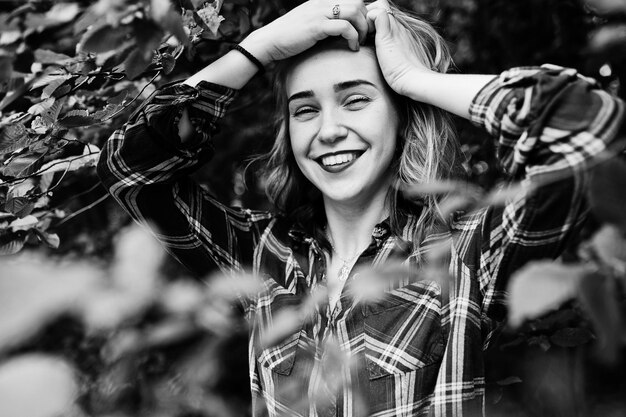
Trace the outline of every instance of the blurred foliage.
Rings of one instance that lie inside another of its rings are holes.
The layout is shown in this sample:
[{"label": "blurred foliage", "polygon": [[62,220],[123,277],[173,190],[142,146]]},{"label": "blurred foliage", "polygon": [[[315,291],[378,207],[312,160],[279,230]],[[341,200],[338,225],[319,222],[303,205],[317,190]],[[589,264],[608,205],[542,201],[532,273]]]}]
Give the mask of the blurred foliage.
[{"label": "blurred foliage", "polygon": [[[171,261],[161,264],[162,254],[151,239],[134,229],[119,233],[130,221],[99,184],[93,169],[104,141],[157,86],[186,77],[218,58],[247,34],[299,4],[287,1],[116,0],[30,1],[0,1],[0,255],[0,263],[0,416],[91,416],[240,416],[249,413],[245,326],[232,303],[240,293],[258,289],[254,278],[242,276],[238,289],[219,276],[205,279],[212,285],[191,279]],[[617,416],[626,414],[625,328],[626,224],[623,196],[626,163],[616,158],[595,168],[589,198],[595,217],[563,256],[564,263],[545,262],[526,266],[511,281],[510,326],[493,341],[486,358],[489,384],[488,411],[501,416]],[[459,72],[496,73],[513,66],[549,63],[574,67],[600,81],[610,92],[625,97],[619,81],[626,79],[626,0],[421,0],[402,0],[397,3],[431,20],[449,41]],[[272,140],[271,70],[245,87],[223,121],[216,145],[220,152],[195,177],[225,202],[266,209],[262,182],[246,169],[248,158],[267,149]],[[519,184],[489,192],[500,178],[492,143],[478,130],[460,119],[457,127],[467,158],[465,165],[475,186],[436,183],[408,192],[453,194],[448,210],[500,203],[521,191]],[[268,344],[292,331],[293,317],[305,313],[325,294],[315,294],[299,311],[288,314],[265,338]],[[376,297],[381,291],[375,279],[362,279],[361,298]],[[392,275],[392,271],[377,271],[372,277]],[[328,354],[335,362],[348,359]]]}]

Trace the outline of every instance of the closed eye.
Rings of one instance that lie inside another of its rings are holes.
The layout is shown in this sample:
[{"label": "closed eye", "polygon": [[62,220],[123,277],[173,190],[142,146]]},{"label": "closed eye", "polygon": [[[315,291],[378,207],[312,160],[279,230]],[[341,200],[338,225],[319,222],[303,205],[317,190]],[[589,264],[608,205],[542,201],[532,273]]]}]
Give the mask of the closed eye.
[{"label": "closed eye", "polygon": [[311,106],[302,106],[295,109],[292,114],[292,117],[301,118],[305,118],[309,117],[314,113],[318,110],[317,109]]},{"label": "closed eye", "polygon": [[353,95],[355,96],[351,96],[346,100],[345,105],[348,109],[353,110],[358,110],[364,107],[371,101],[369,97],[361,95]]}]

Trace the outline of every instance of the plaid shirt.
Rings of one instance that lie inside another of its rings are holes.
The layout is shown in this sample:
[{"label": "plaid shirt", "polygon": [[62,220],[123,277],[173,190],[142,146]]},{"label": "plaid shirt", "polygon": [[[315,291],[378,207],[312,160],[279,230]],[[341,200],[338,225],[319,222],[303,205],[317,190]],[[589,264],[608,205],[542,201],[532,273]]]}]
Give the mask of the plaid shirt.
[{"label": "plaid shirt", "polygon": [[[343,416],[467,416],[484,415],[485,389],[483,353],[494,331],[505,319],[505,289],[508,277],[528,260],[558,256],[583,219],[586,211],[584,191],[586,163],[604,151],[616,135],[624,114],[623,104],[571,69],[547,67],[512,69],[493,79],[474,99],[470,109],[471,120],[496,139],[499,159],[511,178],[539,186],[535,190],[516,197],[503,206],[454,216],[446,230],[429,232],[423,242],[411,242],[417,217],[408,216],[400,235],[393,234],[385,221],[374,228],[371,244],[359,258],[355,268],[401,262],[411,273],[399,280],[391,281],[379,301],[363,302],[349,290],[359,279],[350,279],[333,311],[325,303],[317,304],[292,333],[270,347],[260,342],[264,331],[283,309],[299,306],[314,289],[325,286],[325,257],[318,242],[284,218],[272,213],[225,207],[187,177],[212,155],[211,134],[237,92],[222,86],[201,82],[196,89],[178,84],[157,91],[133,116],[124,129],[114,133],[103,150],[97,171],[108,190],[138,222],[151,225],[156,236],[179,261],[200,276],[216,266],[233,277],[245,270],[263,277],[264,289],[259,295],[242,300],[250,323],[249,364],[254,416]],[[437,242],[450,242],[445,258],[449,275],[447,280],[425,279],[419,268]],[[181,145],[176,128],[183,107],[187,109],[196,133],[190,141]],[[325,341],[335,341],[335,354],[345,354],[350,361],[333,361],[333,352],[323,348]]]}]

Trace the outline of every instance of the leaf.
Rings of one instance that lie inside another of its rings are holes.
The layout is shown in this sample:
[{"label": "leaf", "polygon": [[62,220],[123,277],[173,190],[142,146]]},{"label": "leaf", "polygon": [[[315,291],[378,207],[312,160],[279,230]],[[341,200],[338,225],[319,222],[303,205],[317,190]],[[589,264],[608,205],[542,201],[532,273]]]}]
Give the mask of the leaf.
[{"label": "leaf", "polygon": [[132,50],[124,62],[124,67],[126,74],[129,79],[134,79],[138,77],[151,63],[152,58],[144,53],[146,52],[137,49]]},{"label": "leaf", "polygon": [[15,214],[16,216],[21,217],[30,214],[34,208],[34,204],[29,197],[21,196],[16,197],[8,197],[5,203],[4,209],[11,213]]},{"label": "leaf", "polygon": [[579,346],[588,342],[593,339],[593,335],[588,329],[575,327],[569,327],[558,330],[550,337],[550,341],[555,345],[563,347],[574,347]]},{"label": "leaf", "polygon": [[58,235],[54,233],[47,233],[47,232],[36,229],[34,230],[40,240],[46,244],[49,247],[56,249],[59,247],[60,243],[60,239]]},{"label": "leaf", "polygon": [[64,23],[72,21],[80,12],[79,6],[75,3],[67,2],[62,3],[55,3],[52,7],[46,14],[46,18],[57,23]]},{"label": "leaf", "polygon": [[117,27],[107,24],[95,26],[86,31],[79,43],[78,50],[82,52],[93,52],[98,53],[105,52],[116,49],[119,45],[123,43],[130,33],[130,29],[128,25],[122,25]]},{"label": "leaf", "polygon": [[172,72],[176,64],[176,60],[172,55],[165,53],[161,55],[161,64],[163,68],[163,73],[167,75],[168,74]]},{"label": "leaf", "polygon": [[125,102],[124,101],[128,95],[128,90],[123,90],[118,93],[118,94],[107,99],[107,103],[115,105],[121,105]]},{"label": "leaf", "polygon": [[617,227],[610,225],[605,225],[591,238],[591,245],[595,250],[595,254],[603,263],[612,267],[623,274],[626,273],[626,239]]},{"label": "leaf", "polygon": [[55,102],[55,98],[51,97],[46,99],[39,103],[37,103],[32,106],[28,109],[28,113],[35,115],[38,115],[51,108]]},{"label": "leaf", "polygon": [[39,171],[47,174],[55,172],[62,172],[66,171],[71,172],[86,167],[91,167],[96,165],[99,157],[99,155],[96,151],[95,153],[88,154],[80,156],[73,156],[61,159],[57,159],[49,162],[42,166]]},{"label": "leaf", "polygon": [[62,108],[66,101],[67,97],[62,97],[57,100],[54,103],[49,109],[42,112],[41,116],[45,124],[49,126],[55,123],[59,115]]},{"label": "leaf", "polygon": [[89,263],[54,263],[32,255],[25,258],[19,258],[12,262],[5,262],[0,265],[0,327],[0,353],[10,347],[18,345],[35,334],[48,323],[59,315],[78,309],[88,301],[88,295],[97,288],[96,284],[100,282],[101,272]]},{"label": "leaf", "polygon": [[27,231],[35,227],[39,221],[38,218],[32,215],[28,215],[23,218],[16,219],[9,224],[9,228],[14,232],[21,231]]},{"label": "leaf", "polygon": [[43,101],[44,100],[50,98],[53,94],[57,88],[61,87],[66,81],[72,78],[71,76],[63,76],[65,77],[60,77],[53,80],[43,89],[41,97]]},{"label": "leaf", "polygon": [[0,170],[5,176],[18,177],[27,176],[35,173],[43,164],[46,153],[38,154],[30,154],[22,155],[13,159],[9,164],[4,166]]},{"label": "leaf", "polygon": [[0,148],[0,156],[4,156],[4,155],[12,153],[20,149],[24,148],[37,141],[38,138],[25,137],[10,145],[4,146]]},{"label": "leaf", "polygon": [[22,235],[17,235],[9,241],[4,243],[0,243],[0,256],[6,256],[15,254],[19,252],[24,246],[27,238],[26,234],[20,234]]},{"label": "leaf", "polygon": [[[77,378],[77,373],[69,363],[57,357],[35,353],[27,353],[10,359],[0,366],[0,416],[23,417],[67,416],[73,414],[71,410],[73,404],[76,400],[80,391]],[[29,400],[37,397],[36,401]]]},{"label": "leaf", "polygon": [[31,86],[31,90],[46,86],[59,79],[66,80],[73,77],[73,76],[69,74],[59,73],[46,73],[37,78]]},{"label": "leaf", "polygon": [[[169,6],[169,1],[165,0],[166,3],[168,3],[168,11],[159,17],[155,18],[155,21],[166,31],[175,36],[178,41],[184,45],[188,47],[189,39],[183,27],[183,20],[181,15],[172,10]],[[153,4],[156,1],[152,0]],[[161,0],[155,0],[160,2]]]},{"label": "leaf", "polygon": [[17,143],[21,140],[27,137],[27,132],[26,128],[23,123],[19,122],[7,125],[0,128],[0,150],[4,150],[4,149]]},{"label": "leaf", "polygon": [[83,126],[87,126],[95,123],[98,121],[96,118],[89,114],[89,112],[85,110],[73,110],[67,112],[62,118],[57,121],[58,126],[66,128],[78,127]]},{"label": "leaf", "polygon": [[53,51],[44,49],[38,49],[34,51],[35,61],[44,64],[62,64],[72,60],[73,58],[69,57],[68,55],[57,53]]},{"label": "leaf", "polygon": [[558,307],[564,302],[576,296],[584,276],[590,272],[584,265],[564,265],[551,261],[535,261],[517,271],[512,277],[508,289],[510,294],[509,301],[509,324],[514,327],[521,325],[524,320],[536,318]]}]

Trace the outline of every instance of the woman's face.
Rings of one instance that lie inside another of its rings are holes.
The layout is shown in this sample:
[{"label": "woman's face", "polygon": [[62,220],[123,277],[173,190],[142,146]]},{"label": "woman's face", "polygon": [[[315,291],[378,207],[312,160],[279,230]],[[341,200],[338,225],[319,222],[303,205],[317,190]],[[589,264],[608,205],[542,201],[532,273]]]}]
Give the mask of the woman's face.
[{"label": "woman's face", "polygon": [[399,119],[390,91],[381,74],[373,50],[368,47],[362,47],[359,52],[340,49],[327,49],[307,56],[297,63],[289,73],[286,80],[289,117],[289,135],[295,159],[302,172],[322,193],[327,201],[362,204],[386,195],[391,183],[392,175],[390,168],[395,153]]}]

